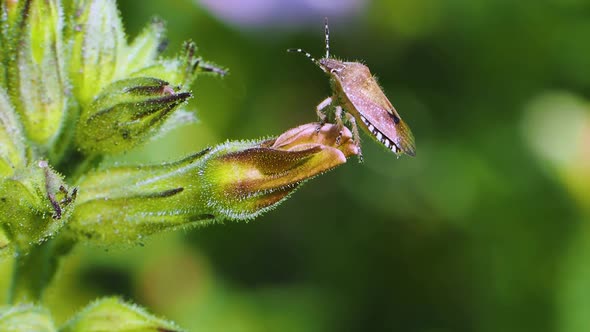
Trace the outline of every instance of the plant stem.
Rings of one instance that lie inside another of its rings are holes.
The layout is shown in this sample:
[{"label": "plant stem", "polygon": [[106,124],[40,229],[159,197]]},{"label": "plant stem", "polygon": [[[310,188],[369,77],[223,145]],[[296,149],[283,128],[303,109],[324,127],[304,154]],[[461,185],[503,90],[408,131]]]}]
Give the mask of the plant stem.
[{"label": "plant stem", "polygon": [[70,240],[63,237],[48,240],[40,244],[33,246],[26,251],[17,248],[14,257],[14,262],[12,279],[8,299],[8,303],[12,304],[28,302],[37,302],[41,301],[44,290],[52,280],[58,268],[59,258],[69,252],[73,244]]},{"label": "plant stem", "polygon": [[85,173],[89,170],[98,165],[103,159],[103,155],[86,155],[76,150],[72,150],[64,157],[60,163],[53,165],[55,169],[67,178],[70,184],[76,183],[79,178]]}]

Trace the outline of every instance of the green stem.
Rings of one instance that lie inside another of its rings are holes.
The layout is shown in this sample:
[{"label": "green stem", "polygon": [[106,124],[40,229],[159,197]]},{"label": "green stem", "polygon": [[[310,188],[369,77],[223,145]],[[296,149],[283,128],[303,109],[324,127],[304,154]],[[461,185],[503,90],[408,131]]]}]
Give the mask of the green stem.
[{"label": "green stem", "polygon": [[99,164],[103,159],[103,155],[91,155],[93,156],[88,156],[81,161],[69,176],[68,178],[71,183],[74,184],[78,181],[80,177]]},{"label": "green stem", "polygon": [[51,239],[40,244],[32,247],[26,252],[17,248],[15,255],[11,285],[8,298],[8,302],[12,304],[26,302],[37,302],[41,301],[44,290],[52,280],[58,268],[59,258],[71,250],[73,243],[68,239],[60,238]]},{"label": "green stem", "polygon": [[88,171],[99,164],[103,159],[103,155],[86,155],[81,152],[77,150],[73,149],[64,157],[60,163],[54,165],[56,170],[62,174],[65,175],[71,185],[72,184],[76,183],[79,178]]}]

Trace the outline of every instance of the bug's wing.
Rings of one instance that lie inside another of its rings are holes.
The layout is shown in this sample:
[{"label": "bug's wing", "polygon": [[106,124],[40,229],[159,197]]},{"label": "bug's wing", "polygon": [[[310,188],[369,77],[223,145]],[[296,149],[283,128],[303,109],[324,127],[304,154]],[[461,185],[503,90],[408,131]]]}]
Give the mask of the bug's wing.
[{"label": "bug's wing", "polygon": [[372,78],[366,84],[362,84],[355,89],[347,89],[346,94],[354,108],[376,128],[406,154],[413,156],[415,155],[415,142],[414,137],[407,123],[403,121],[393,106],[387,98],[375,80]]}]

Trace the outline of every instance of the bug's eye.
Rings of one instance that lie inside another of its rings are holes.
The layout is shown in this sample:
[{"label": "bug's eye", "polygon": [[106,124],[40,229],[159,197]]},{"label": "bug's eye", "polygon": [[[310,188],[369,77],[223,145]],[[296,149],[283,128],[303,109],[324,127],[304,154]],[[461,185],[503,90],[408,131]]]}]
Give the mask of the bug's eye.
[{"label": "bug's eye", "polygon": [[338,72],[341,70],[334,68],[330,70],[330,74],[331,73],[333,74]]}]

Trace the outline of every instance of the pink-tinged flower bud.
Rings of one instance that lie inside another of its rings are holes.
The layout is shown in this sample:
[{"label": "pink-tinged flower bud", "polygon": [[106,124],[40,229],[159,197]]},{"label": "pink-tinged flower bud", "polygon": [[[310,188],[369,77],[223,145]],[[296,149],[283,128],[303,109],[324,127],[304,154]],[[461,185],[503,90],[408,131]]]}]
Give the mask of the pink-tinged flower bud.
[{"label": "pink-tinged flower bud", "polygon": [[275,139],[252,142],[228,142],[173,163],[161,165],[134,167],[115,167],[91,172],[80,180],[76,207],[67,227],[81,239],[103,243],[133,242],[145,236],[158,232],[217,220],[230,219],[239,220],[250,219],[275,207],[305,181],[346,162],[346,158],[358,154],[358,148],[348,128],[339,129],[336,125],[311,123],[289,130]]},{"label": "pink-tinged flower bud", "polygon": [[326,124],[321,127],[316,123],[311,123],[289,130],[274,140],[269,140],[248,148],[248,143],[230,143],[222,145],[210,153],[211,157],[204,163],[199,173],[204,185],[201,199],[206,201],[209,208],[213,209],[212,214],[232,219],[250,219],[274,207],[296,189],[304,181],[346,162],[347,157],[358,154],[358,146],[353,142],[351,132],[346,128],[342,128],[342,135],[337,125]]}]

